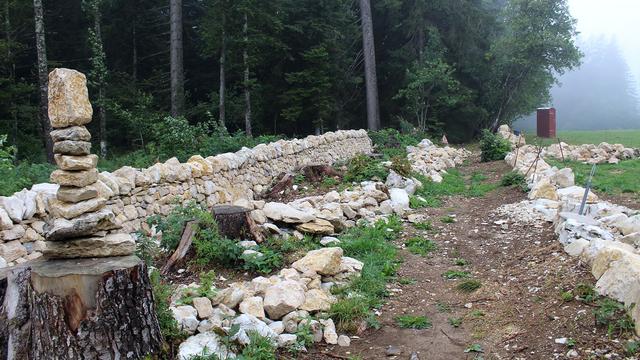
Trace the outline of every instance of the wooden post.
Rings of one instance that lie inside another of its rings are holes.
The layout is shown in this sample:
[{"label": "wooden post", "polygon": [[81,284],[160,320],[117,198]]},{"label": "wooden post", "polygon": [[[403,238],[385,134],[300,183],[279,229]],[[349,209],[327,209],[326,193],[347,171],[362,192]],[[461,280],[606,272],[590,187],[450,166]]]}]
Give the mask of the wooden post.
[{"label": "wooden post", "polygon": [[81,259],[37,261],[27,265],[11,269],[0,275],[0,292],[2,303],[0,310],[0,359],[138,359],[158,352],[162,344],[162,338],[156,315],[152,291],[146,265],[137,256],[125,256],[96,259]]}]

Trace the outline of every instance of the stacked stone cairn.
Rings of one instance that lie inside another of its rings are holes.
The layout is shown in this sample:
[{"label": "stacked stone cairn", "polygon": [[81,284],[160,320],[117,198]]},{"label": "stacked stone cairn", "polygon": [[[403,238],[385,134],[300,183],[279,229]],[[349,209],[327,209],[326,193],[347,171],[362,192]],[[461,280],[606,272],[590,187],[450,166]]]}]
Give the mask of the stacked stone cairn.
[{"label": "stacked stone cairn", "polygon": [[91,135],[85,125],[91,122],[93,112],[88,96],[85,77],[82,73],[68,69],[55,69],[49,75],[49,118],[53,130],[51,134],[55,159],[58,169],[51,174],[51,181],[60,185],[55,198],[50,201],[50,217],[45,228],[46,247],[42,254],[50,258],[81,258],[131,255],[135,249],[135,243],[130,234],[107,233],[120,227],[112,210],[104,207],[108,197],[97,184],[98,172],[96,168],[98,156],[90,153],[91,147]]}]

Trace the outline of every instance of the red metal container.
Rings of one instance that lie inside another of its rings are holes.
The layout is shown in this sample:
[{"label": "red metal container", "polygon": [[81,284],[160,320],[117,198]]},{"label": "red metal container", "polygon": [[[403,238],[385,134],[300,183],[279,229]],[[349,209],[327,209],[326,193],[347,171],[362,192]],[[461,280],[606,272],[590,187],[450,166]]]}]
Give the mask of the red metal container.
[{"label": "red metal container", "polygon": [[556,138],[556,108],[538,108],[537,111],[537,136],[543,138]]}]

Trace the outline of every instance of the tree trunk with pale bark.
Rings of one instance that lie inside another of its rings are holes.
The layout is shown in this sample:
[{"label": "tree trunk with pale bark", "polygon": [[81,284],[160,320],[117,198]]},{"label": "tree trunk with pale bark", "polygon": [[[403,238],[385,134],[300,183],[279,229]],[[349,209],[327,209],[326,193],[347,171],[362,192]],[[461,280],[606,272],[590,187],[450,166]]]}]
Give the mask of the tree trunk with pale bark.
[{"label": "tree trunk with pale bark", "polygon": [[35,30],[38,71],[39,95],[39,111],[38,113],[40,124],[41,133],[46,151],[47,161],[54,164],[53,149],[53,143],[50,136],[51,128],[48,116],[48,68],[45,33],[43,9],[42,0],[34,0],[34,8]]},{"label": "tree trunk with pale bark", "polygon": [[378,95],[374,38],[371,8],[369,0],[360,0],[360,6],[362,33],[363,49],[365,69],[365,79],[367,106],[367,124],[369,130],[379,130],[381,123],[380,123]]}]

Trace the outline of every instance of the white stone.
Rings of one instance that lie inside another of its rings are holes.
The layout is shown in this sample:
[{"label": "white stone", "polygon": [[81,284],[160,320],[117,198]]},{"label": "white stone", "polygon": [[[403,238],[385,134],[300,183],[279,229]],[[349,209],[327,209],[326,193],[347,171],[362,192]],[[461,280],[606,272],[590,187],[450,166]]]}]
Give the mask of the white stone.
[{"label": "white stone", "polygon": [[637,215],[633,216],[632,216],[627,219],[616,224],[616,225],[623,235],[628,235],[632,233],[639,232],[640,232],[640,214]]},{"label": "white stone", "polygon": [[348,336],[344,335],[341,335],[338,337],[337,344],[342,347],[346,347],[350,346],[351,342],[351,340]]},{"label": "white stone", "polygon": [[193,307],[196,309],[199,319],[206,319],[210,318],[213,314],[213,308],[210,299],[203,297],[196,297],[192,299],[193,303]]},{"label": "white stone", "polygon": [[324,341],[328,344],[334,345],[337,344],[338,340],[338,336],[336,330],[335,325],[332,319],[327,319],[325,320],[320,320],[321,325],[322,323],[323,329],[323,335]]},{"label": "white stone", "polygon": [[338,247],[329,247],[331,248],[326,248],[309,251],[304,257],[292,264],[292,267],[301,272],[312,271],[324,275],[334,275],[339,272],[343,253],[342,249]]},{"label": "white stone", "polygon": [[269,316],[270,319],[276,320],[281,318],[285,315],[299,308],[305,301],[305,288],[299,283],[294,281],[286,280],[270,287],[265,291],[264,304],[264,309]]},{"label": "white stone", "polygon": [[340,245],[340,240],[338,238],[329,236],[325,236],[321,238],[320,243],[321,245],[326,246],[337,246],[339,243]]},{"label": "white stone", "polygon": [[24,208],[24,204],[22,200],[14,195],[15,196],[8,197],[0,196],[0,205],[4,208],[8,215],[13,221],[13,222],[18,223],[22,221],[25,209]]},{"label": "white stone", "polygon": [[213,332],[208,332],[195,335],[188,338],[184,342],[180,344],[178,351],[178,360],[189,360],[197,356],[215,355],[221,359],[232,359],[236,357],[233,353],[229,352],[224,345],[221,338]]},{"label": "white stone", "polygon": [[249,297],[245,299],[240,303],[239,307],[239,311],[242,313],[252,315],[260,319],[265,319],[265,314],[263,306],[263,299],[257,295],[253,297]]},{"label": "white stone", "polygon": [[297,340],[297,336],[294,334],[282,334],[278,336],[277,341],[277,345],[279,348],[283,348],[292,346],[296,344]]},{"label": "white stone", "polygon": [[270,202],[265,204],[263,211],[266,217],[273,220],[286,222],[287,223],[306,223],[312,221],[314,218],[313,214],[306,212],[301,211],[296,209],[291,206],[286,204],[273,202]]},{"label": "white stone", "polygon": [[194,307],[187,305],[181,305],[183,306],[170,307],[174,317],[178,323],[178,324],[186,333],[193,334],[196,330],[199,324],[197,317],[197,311]]},{"label": "white stone", "polygon": [[232,325],[237,325],[241,329],[230,339],[237,341],[242,345],[246,345],[250,343],[250,339],[247,333],[255,332],[261,336],[272,340],[275,342],[278,336],[268,325],[254,316],[247,314],[242,314],[233,320]]},{"label": "white stone", "polygon": [[284,331],[284,325],[282,321],[274,321],[268,325],[275,333],[279,335],[283,333]]}]

